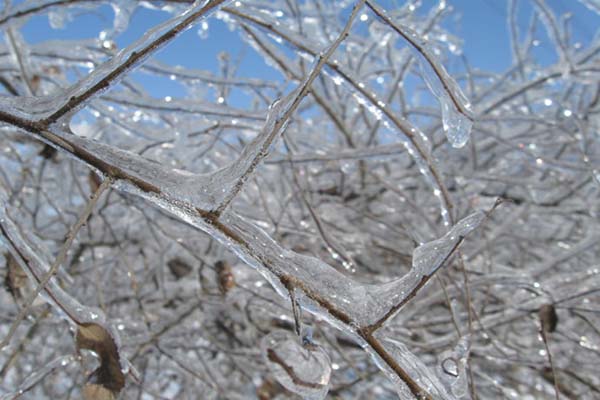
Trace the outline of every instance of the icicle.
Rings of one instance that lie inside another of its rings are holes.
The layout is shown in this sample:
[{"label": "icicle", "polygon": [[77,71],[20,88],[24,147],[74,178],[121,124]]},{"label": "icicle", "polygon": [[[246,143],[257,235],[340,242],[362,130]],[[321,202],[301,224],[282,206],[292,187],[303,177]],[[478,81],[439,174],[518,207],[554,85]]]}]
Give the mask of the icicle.
[{"label": "icicle", "polygon": [[[432,92],[440,103],[442,109],[443,127],[449,142],[455,147],[462,147],[468,141],[472,124],[471,105],[459,86],[446,70],[442,63],[438,60],[427,41],[410,28],[399,24],[389,17],[385,11],[372,2],[368,2],[368,6],[384,21],[389,25],[406,40],[414,54],[420,66],[422,76]],[[445,2],[440,2],[439,8],[446,8]]]},{"label": "icicle", "polygon": [[[442,113],[442,118],[443,128],[447,138],[453,147],[460,148],[464,146],[468,141],[473,123],[471,117],[460,112],[446,91],[442,82],[433,69],[430,64],[420,52],[416,50],[413,53],[418,61],[422,77],[430,90],[439,101]],[[445,79],[451,79],[445,83],[452,82],[452,84],[447,85],[448,90],[452,90],[455,99],[458,99],[466,110],[470,110],[471,106],[460,88],[444,69]],[[434,57],[429,50],[425,50],[428,57]]]},{"label": "icicle", "polygon": [[331,373],[331,364],[328,355],[318,346],[311,342],[303,345],[299,342],[299,338],[286,331],[277,330],[272,332],[262,340],[261,348],[264,359],[272,375],[281,385],[305,399],[314,400],[324,399],[329,389],[329,384]]}]

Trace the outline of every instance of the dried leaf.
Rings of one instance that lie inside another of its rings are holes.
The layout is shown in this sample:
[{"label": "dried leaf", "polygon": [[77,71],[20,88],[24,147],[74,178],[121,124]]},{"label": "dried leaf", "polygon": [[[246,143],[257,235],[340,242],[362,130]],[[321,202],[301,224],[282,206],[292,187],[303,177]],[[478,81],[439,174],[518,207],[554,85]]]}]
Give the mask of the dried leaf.
[{"label": "dried leaf", "polygon": [[543,332],[554,332],[556,329],[558,321],[558,317],[554,305],[550,304],[546,304],[541,307],[540,306],[539,315],[540,320],[541,322]]},{"label": "dried leaf", "polygon": [[178,280],[188,275],[192,271],[192,267],[184,261],[178,258],[174,258],[167,263],[168,268],[175,277]]},{"label": "dried leaf", "polygon": [[260,386],[256,389],[256,393],[259,400],[267,400],[274,399],[278,395],[288,391],[277,382],[268,378],[262,382]]},{"label": "dried leaf", "polygon": [[121,391],[125,384],[125,377],[121,369],[120,365],[118,348],[112,335],[103,327],[97,324],[91,323],[85,323],[80,325],[77,331],[76,340],[77,350],[86,349],[95,353],[100,359],[100,366],[88,377],[88,381],[84,388],[84,393],[86,390],[91,394],[84,399],[97,400],[115,398],[106,396],[101,388],[112,393],[114,397]]},{"label": "dried leaf", "polygon": [[10,253],[5,253],[4,255],[6,263],[7,274],[5,278],[5,285],[8,290],[16,301],[20,300],[23,296],[22,290],[25,288],[28,279],[26,274],[14,258]]},{"label": "dried leaf", "polygon": [[83,387],[83,398],[86,400],[113,400],[117,398],[114,393],[101,385],[88,383]]},{"label": "dried leaf", "polygon": [[218,284],[220,290],[223,295],[227,294],[235,285],[235,281],[231,266],[228,262],[222,260],[215,263],[215,269],[217,274]]}]

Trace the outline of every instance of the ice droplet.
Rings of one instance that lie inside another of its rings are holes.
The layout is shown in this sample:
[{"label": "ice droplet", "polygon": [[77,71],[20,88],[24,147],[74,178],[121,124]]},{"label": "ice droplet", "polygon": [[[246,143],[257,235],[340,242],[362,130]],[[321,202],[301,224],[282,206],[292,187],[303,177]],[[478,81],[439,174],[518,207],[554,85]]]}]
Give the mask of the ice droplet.
[{"label": "ice droplet", "polygon": [[320,347],[308,341],[303,347],[299,338],[286,331],[278,330],[272,332],[263,339],[261,347],[265,361],[272,375],[281,385],[305,399],[316,400],[324,399],[328,391],[331,372],[331,365],[329,357]]},{"label": "ice droplet", "polygon": [[439,356],[439,367],[438,374],[441,380],[445,385],[457,399],[469,399],[467,373],[467,362],[469,355],[471,344],[471,335],[464,335],[457,343],[453,349],[446,351]]}]

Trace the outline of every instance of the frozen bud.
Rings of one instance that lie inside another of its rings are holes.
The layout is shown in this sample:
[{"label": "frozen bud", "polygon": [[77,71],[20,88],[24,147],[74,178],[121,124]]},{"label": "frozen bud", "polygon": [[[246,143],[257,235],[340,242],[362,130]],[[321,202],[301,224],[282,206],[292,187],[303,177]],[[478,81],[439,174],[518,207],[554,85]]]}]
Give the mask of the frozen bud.
[{"label": "frozen bud", "polygon": [[223,295],[227,294],[235,285],[235,281],[230,264],[224,260],[216,261],[215,268],[217,275],[217,282],[220,290]]}]

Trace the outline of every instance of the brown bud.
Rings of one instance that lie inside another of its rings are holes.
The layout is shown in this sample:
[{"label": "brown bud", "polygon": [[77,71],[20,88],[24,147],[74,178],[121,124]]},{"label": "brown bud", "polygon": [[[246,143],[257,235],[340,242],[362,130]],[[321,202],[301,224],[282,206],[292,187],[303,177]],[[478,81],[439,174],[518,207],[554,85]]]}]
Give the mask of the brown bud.
[{"label": "brown bud", "polygon": [[57,150],[53,147],[49,145],[45,145],[42,149],[38,154],[46,159],[55,159],[57,152]]},{"label": "brown bud", "polygon": [[554,332],[557,326],[558,318],[554,305],[550,304],[546,304],[541,306],[539,310],[539,316],[541,323],[543,332]]},{"label": "brown bud", "polygon": [[41,81],[41,79],[39,75],[36,74],[32,76],[30,80],[31,89],[33,90],[34,94],[38,91]]},{"label": "brown bud", "polygon": [[215,263],[215,268],[217,275],[218,285],[220,290],[223,295],[227,294],[235,285],[235,281],[231,266],[228,262],[222,260]]},{"label": "brown bud", "polygon": [[190,273],[192,269],[192,267],[180,258],[175,258],[168,261],[167,265],[169,269],[174,276],[178,280],[184,277]]},{"label": "brown bud", "polygon": [[95,193],[98,189],[102,183],[102,179],[98,174],[93,171],[90,171],[88,177],[91,193]]}]

